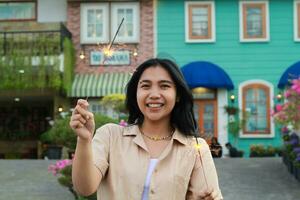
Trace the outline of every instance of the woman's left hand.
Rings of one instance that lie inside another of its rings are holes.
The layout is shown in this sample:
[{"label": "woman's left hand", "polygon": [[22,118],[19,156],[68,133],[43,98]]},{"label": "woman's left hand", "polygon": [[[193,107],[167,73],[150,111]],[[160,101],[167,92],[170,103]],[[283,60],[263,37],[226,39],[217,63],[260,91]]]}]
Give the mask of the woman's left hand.
[{"label": "woman's left hand", "polygon": [[207,190],[203,192],[200,194],[201,200],[218,200],[221,199],[217,197],[219,196],[217,191],[213,189],[209,189],[211,190]]}]

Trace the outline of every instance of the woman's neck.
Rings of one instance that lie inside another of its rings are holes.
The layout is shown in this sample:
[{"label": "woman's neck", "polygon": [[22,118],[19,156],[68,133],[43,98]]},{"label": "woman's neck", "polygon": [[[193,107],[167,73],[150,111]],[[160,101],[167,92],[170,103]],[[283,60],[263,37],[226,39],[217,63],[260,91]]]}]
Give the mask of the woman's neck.
[{"label": "woman's neck", "polygon": [[142,125],[140,127],[143,133],[147,134],[148,135],[164,136],[168,136],[169,135],[173,132],[173,128],[170,123],[170,122],[161,121],[159,122],[154,122],[144,121]]}]

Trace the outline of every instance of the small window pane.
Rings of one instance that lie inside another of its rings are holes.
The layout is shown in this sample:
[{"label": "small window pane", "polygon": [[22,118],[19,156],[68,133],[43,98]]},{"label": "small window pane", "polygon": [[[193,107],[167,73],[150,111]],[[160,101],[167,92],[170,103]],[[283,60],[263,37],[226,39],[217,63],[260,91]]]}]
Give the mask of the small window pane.
[{"label": "small window pane", "polygon": [[192,35],[195,36],[208,36],[208,9],[203,7],[199,8],[193,8],[192,11]]},{"label": "small window pane", "polygon": [[0,3],[0,20],[16,20],[21,19],[19,20],[30,19],[35,19],[36,15],[35,10],[35,3],[33,2],[26,2],[22,3]]},{"label": "small window pane", "polygon": [[247,93],[245,95],[245,110],[247,113],[246,123],[245,130],[246,132],[261,133],[266,133],[268,130],[268,114],[269,110],[267,102],[269,98],[268,94],[265,89],[261,88],[257,86],[253,86],[252,88],[248,88],[243,92]]},{"label": "small window pane", "polygon": [[96,37],[102,37],[103,29],[103,24],[96,24]]},{"label": "small window pane", "polygon": [[89,9],[87,12],[87,20],[88,28],[87,26],[88,32],[87,36],[92,38],[95,37],[102,37],[103,35],[103,11],[100,9]]},{"label": "small window pane", "polygon": [[124,17],[124,21],[122,27],[121,27],[119,32],[119,36],[126,37],[132,37],[133,35],[133,9],[118,9],[117,14],[118,12],[117,20],[118,18],[118,23],[119,25]]},{"label": "small window pane", "polygon": [[248,7],[246,11],[247,25],[247,35],[251,37],[261,37],[263,34],[262,14],[262,10],[259,8]]},{"label": "small window pane", "polygon": [[88,37],[93,37],[96,35],[95,32],[96,34],[95,29],[93,24],[92,24],[88,24]]}]

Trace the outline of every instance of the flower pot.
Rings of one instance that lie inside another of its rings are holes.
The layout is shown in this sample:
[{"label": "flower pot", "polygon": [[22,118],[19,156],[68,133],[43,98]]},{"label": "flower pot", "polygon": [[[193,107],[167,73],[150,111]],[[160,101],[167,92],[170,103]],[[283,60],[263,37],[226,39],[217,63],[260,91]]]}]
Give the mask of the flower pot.
[{"label": "flower pot", "polygon": [[293,169],[295,169],[295,173],[294,174],[296,179],[300,182],[300,168],[296,167]]},{"label": "flower pot", "polygon": [[288,171],[292,174],[293,174],[294,168],[293,162],[290,160],[288,160],[287,165]]},{"label": "flower pot", "polygon": [[47,148],[47,152],[46,157],[47,155],[48,159],[61,159],[62,151],[62,147],[60,146],[48,146]]}]

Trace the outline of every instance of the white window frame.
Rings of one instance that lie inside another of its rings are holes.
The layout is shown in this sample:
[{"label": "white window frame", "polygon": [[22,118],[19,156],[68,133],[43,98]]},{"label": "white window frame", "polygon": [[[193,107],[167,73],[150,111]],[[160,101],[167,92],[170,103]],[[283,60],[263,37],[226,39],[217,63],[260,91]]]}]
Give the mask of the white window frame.
[{"label": "white window frame", "polygon": [[[80,27],[81,25],[80,32],[80,43],[83,44],[87,44],[104,43],[108,43],[109,41],[109,12],[108,14],[109,8],[109,4],[107,3],[83,3],[79,6],[81,7],[80,12],[80,20],[81,18]],[[99,9],[103,10],[103,28],[104,32],[103,33],[103,37],[95,37],[91,38],[87,37],[87,29],[83,28],[86,27],[87,27],[87,11],[90,9]]]},{"label": "white window frame", "polygon": [[[260,84],[264,85],[269,88],[270,93],[270,99],[269,97],[270,103],[269,101],[270,108],[271,110],[274,106],[274,102],[272,99],[272,98],[274,95],[274,89],[273,85],[269,82],[264,80],[256,79],[251,80],[245,81],[239,84],[239,109],[242,110],[243,106],[243,93],[242,95],[243,89],[244,87],[251,84]],[[273,120],[271,118],[270,121],[270,133],[266,134],[243,134],[243,130],[240,131],[239,136],[241,138],[274,138],[275,136],[275,125]],[[239,116],[240,120],[243,117],[241,112]]]},{"label": "white window frame", "polygon": [[[270,40],[269,25],[270,27],[269,17],[270,19],[269,12],[269,1],[263,1],[257,0],[259,1],[240,1],[239,4],[239,22],[240,38],[240,42],[267,42]],[[266,20],[265,18],[266,22],[266,34],[265,38],[244,38],[244,26],[243,21],[244,23],[243,6],[245,4],[265,4],[266,12],[265,10]]]},{"label": "white window frame", "polygon": [[300,29],[299,24],[300,22],[298,17],[300,14],[299,12],[298,14],[298,6],[300,6],[300,0],[295,0],[294,3],[294,20],[293,18],[294,24],[294,41],[299,42],[300,40],[300,32],[299,27]]},{"label": "white window frame", "polygon": [[[140,40],[140,15],[139,2],[126,2],[122,3],[112,3],[111,6],[111,39],[113,39],[114,35],[115,34],[117,30],[119,25],[117,21],[117,10],[121,8],[122,9],[128,9],[128,8],[133,10],[133,36],[129,37],[123,37],[119,35],[117,36],[115,40],[116,42],[129,43],[138,43]],[[124,25],[125,24],[121,25],[124,26]]]},{"label": "white window frame", "polygon": [[[212,43],[216,41],[216,36],[215,17],[215,5],[214,1],[186,1],[185,4],[185,42],[190,43]],[[207,39],[190,39],[189,36],[189,6],[191,5],[210,5],[211,7],[211,38]]]}]

